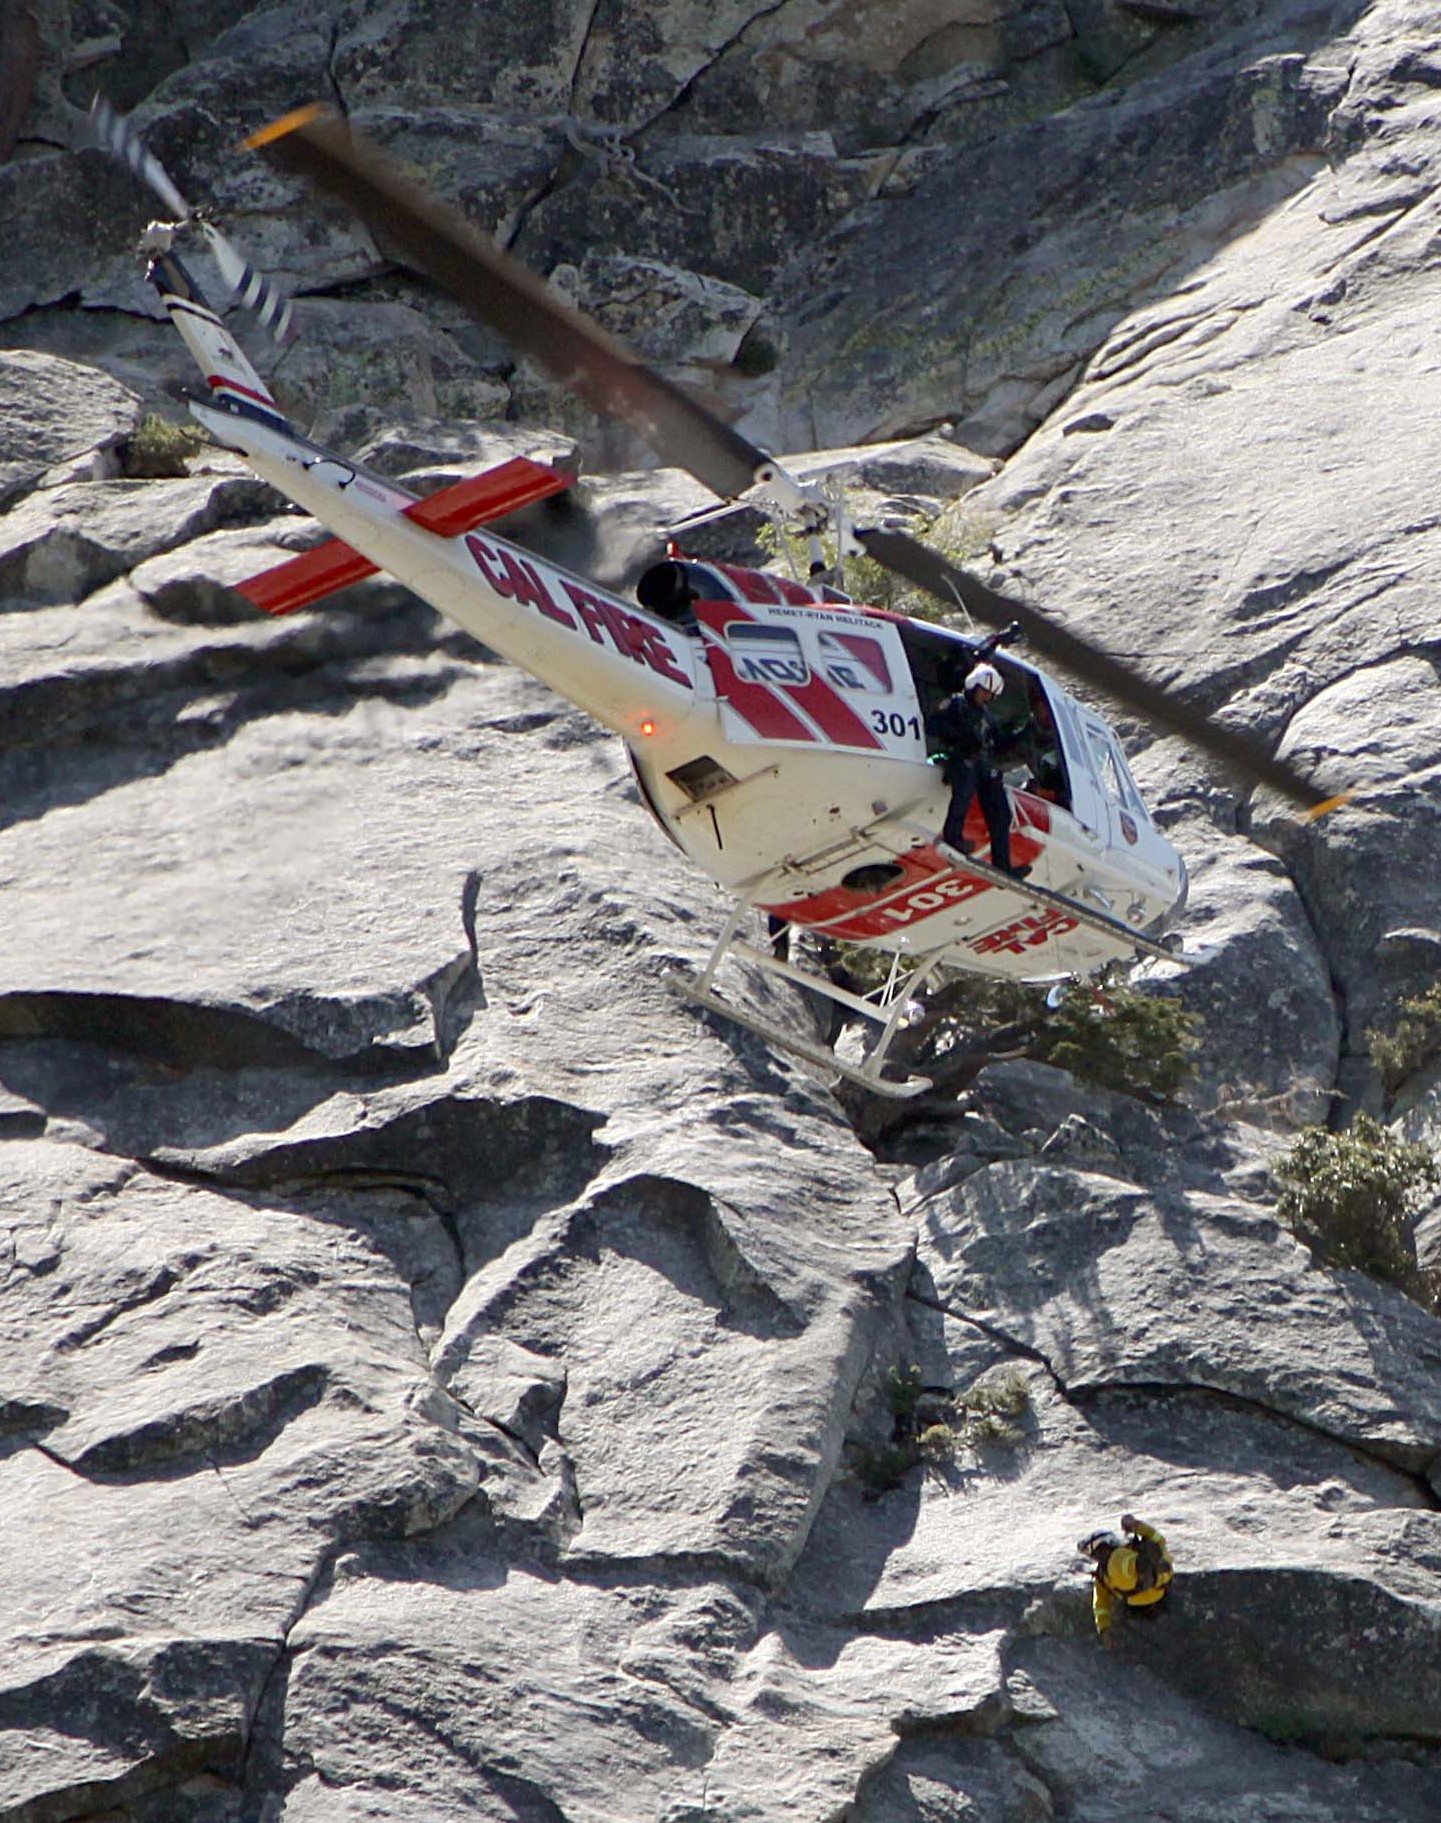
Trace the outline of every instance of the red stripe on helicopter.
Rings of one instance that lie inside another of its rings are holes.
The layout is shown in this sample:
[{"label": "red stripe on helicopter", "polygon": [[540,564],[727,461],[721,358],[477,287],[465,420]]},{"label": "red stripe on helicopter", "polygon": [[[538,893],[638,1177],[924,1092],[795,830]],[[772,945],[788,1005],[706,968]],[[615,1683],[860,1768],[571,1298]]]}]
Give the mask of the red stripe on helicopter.
[{"label": "red stripe on helicopter", "polygon": [[[797,925],[845,940],[867,941],[896,933],[968,902],[993,889],[991,883],[944,862],[934,848],[925,846],[894,857],[904,874],[898,883],[879,893],[858,892],[838,885],[796,901],[761,906],[762,910]],[[1044,850],[1041,843],[1023,831],[1027,825],[1044,831],[1049,828],[1048,807],[1028,794],[1016,794],[1016,813],[1012,833],[1012,858],[1023,865],[1034,862]],[[979,810],[974,806],[967,824],[967,836],[983,847],[986,837]],[[1026,940],[1030,945],[1044,941],[1046,935],[1063,933],[1046,925],[1042,936],[1029,935]]]},{"label": "red stripe on helicopter", "polygon": [[[715,681],[717,695],[726,702],[759,734],[770,739],[797,742],[815,742],[816,734],[766,686],[744,682],[737,676],[730,653],[718,642],[707,642],[706,653]],[[697,604],[697,615],[709,604]]]},{"label": "red stripe on helicopter", "polygon": [[788,695],[814,719],[829,739],[844,746],[878,749],[883,745],[832,688],[813,674],[805,686],[784,686]]},{"label": "red stripe on helicopter", "polygon": [[[279,410],[276,400],[267,392],[245,386],[230,378],[215,374],[206,374],[207,383],[212,390],[231,392],[241,397],[262,405],[279,415]],[[213,317],[205,320],[214,321]]]},{"label": "red stripe on helicopter", "polygon": [[[736,624],[773,626],[737,602],[696,602],[696,616],[713,637],[707,641],[707,653],[719,694],[758,733],[769,739],[815,742],[814,727],[835,744],[875,751],[882,750],[882,743],[833,688],[805,666],[803,683],[779,679],[763,683],[740,678],[725,636]],[[795,714],[787,702],[808,716],[810,725]]]},{"label": "red stripe on helicopter", "polygon": [[[1016,790],[1011,793],[1013,804],[1013,827],[1028,827],[1044,833],[1049,832],[1051,828],[1050,802],[1028,791]],[[1020,859],[1027,862],[1032,858],[1029,854],[1021,854]]]},{"label": "red stripe on helicopter", "polygon": [[878,895],[857,892],[838,886],[800,900],[760,908],[801,927],[824,930],[826,935],[849,940],[867,941],[893,934],[943,912],[950,911],[992,889],[989,883],[973,875],[958,873],[940,860],[932,849],[921,849],[897,858],[906,873],[900,884]]},{"label": "red stripe on helicopter", "polygon": [[717,562],[714,567],[727,577],[747,600],[763,604],[820,605],[826,599],[815,590],[782,576]]},{"label": "red stripe on helicopter", "polygon": [[[451,537],[565,489],[574,478],[519,456],[479,476],[467,478],[403,508],[404,515],[438,536]],[[265,612],[275,615],[293,612],[376,572],[378,567],[340,539],[329,539],[314,549],[243,582],[237,591]]]},{"label": "red stripe on helicopter", "polygon": [[883,694],[890,694],[893,689],[890,670],[881,641],[867,635],[827,630],[819,635],[819,644],[822,652],[838,650],[870,675],[878,691]]}]

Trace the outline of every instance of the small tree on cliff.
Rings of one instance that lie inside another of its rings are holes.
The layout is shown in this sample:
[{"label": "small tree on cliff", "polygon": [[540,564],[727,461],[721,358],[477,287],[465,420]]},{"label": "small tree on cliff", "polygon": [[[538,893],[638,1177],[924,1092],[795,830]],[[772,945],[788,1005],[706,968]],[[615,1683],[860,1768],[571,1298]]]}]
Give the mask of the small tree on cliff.
[{"label": "small tree on cliff", "polygon": [[[1095,982],[1074,984],[1053,1007],[1042,986],[969,975],[960,975],[929,995],[924,1007],[896,1043],[891,1056],[910,1070],[930,1077],[940,1097],[963,1090],[983,1066],[996,1060],[1026,1058],[1066,1069],[1083,1081],[1152,1101],[1171,1099],[1192,1074],[1201,1018],[1170,997],[1142,993],[1121,983],[1112,970]],[[907,1121],[906,1113],[891,1104],[860,1114],[863,1093],[848,1094],[858,1125],[873,1137]],[[846,980],[863,990],[878,984],[873,977],[882,960],[874,952],[841,947]],[[908,1103],[904,1107],[924,1115],[926,1104]]]},{"label": "small tree on cliff", "polygon": [[1441,1170],[1429,1146],[1404,1141],[1363,1112],[1346,1131],[1334,1133],[1317,1126],[1305,1129],[1275,1171],[1283,1186],[1276,1214],[1327,1264],[1358,1269],[1397,1287],[1430,1309],[1441,1308],[1441,1282],[1417,1264],[1413,1218],[1441,1184]]},{"label": "small tree on cliff", "polygon": [[1441,981],[1425,991],[1402,1002],[1397,1023],[1390,1032],[1374,1029],[1367,1033],[1370,1054],[1388,1096],[1393,1095],[1402,1084],[1441,1056]]}]

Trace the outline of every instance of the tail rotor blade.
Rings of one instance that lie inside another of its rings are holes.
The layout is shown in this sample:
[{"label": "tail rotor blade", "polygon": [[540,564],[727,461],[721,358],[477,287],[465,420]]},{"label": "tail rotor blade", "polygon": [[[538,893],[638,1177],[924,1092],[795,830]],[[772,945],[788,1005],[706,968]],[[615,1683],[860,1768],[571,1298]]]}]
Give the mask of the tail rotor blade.
[{"label": "tail rotor blade", "polygon": [[99,145],[121,160],[156,193],[176,221],[189,221],[193,211],[171,181],[160,162],[144,144],[127,117],[121,114],[102,96],[95,95],[89,117]]},{"label": "tail rotor blade", "polygon": [[193,223],[203,231],[219,269],[237,301],[254,312],[278,343],[285,344],[295,335],[290,299],[246,260],[232,242],[188,204],[127,117],[121,114],[99,94],[91,103],[91,125],[100,146],[121,160],[156,193],[176,223]]},{"label": "tail rotor blade", "polygon": [[1131,709],[1159,728],[1175,733],[1237,771],[1314,811],[1331,800],[1331,792],[1312,784],[1246,733],[1221,728],[1206,715],[1020,600],[994,591],[925,545],[901,532],[859,530],[856,535],[870,557],[948,606],[961,606],[977,620],[1001,630],[1015,620],[1034,651]]},{"label": "tail rotor blade", "polygon": [[199,224],[206,236],[221,274],[236,300],[255,314],[277,342],[284,345],[294,337],[293,312],[289,298],[247,261],[236,246],[209,222],[201,219]]}]

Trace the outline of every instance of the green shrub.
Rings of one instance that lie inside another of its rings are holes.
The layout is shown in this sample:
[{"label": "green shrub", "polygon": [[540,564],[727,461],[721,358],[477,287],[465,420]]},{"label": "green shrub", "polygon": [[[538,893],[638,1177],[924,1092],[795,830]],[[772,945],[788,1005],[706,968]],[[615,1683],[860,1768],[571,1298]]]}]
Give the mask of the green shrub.
[{"label": "green shrub", "polygon": [[923,1392],[923,1387],[919,1368],[914,1365],[901,1366],[897,1365],[890,1369],[886,1382],[887,1403],[898,1425],[912,1424]]},{"label": "green shrub", "polygon": [[1024,1374],[1016,1367],[1006,1367],[982,1377],[961,1395],[924,1387],[918,1367],[892,1366],[885,1381],[886,1400],[893,1417],[891,1440],[881,1446],[850,1445],[855,1474],[865,1487],[868,1498],[875,1498],[900,1486],[908,1472],[919,1465],[935,1471],[953,1462],[958,1445],[1016,1447],[1024,1440],[1024,1432],[1012,1421],[1029,1409],[1029,1388]]},{"label": "green shrub", "polygon": [[919,1431],[916,1437],[916,1449],[919,1460],[934,1466],[942,1465],[951,1461],[954,1456],[957,1435],[949,1423],[937,1420]]},{"label": "green shrub", "polygon": [[946,1420],[950,1396],[925,1389],[919,1369],[913,1364],[891,1366],[884,1383],[885,1400],[892,1414],[891,1440],[879,1447],[861,1444],[852,1446],[855,1471],[872,1499],[899,1486],[908,1472],[922,1463],[937,1468],[952,1458],[956,1438]]},{"label": "green shrub", "polygon": [[978,1380],[954,1401],[961,1434],[973,1447],[987,1444],[1013,1448],[1023,1441],[1024,1431],[1013,1421],[1027,1412],[1030,1406],[1029,1386],[1025,1374],[1018,1367],[1008,1366]]},{"label": "green shrub", "polygon": [[128,478],[178,478],[188,474],[187,460],[207,446],[207,440],[197,426],[172,421],[154,414],[149,414],[120,450],[122,472]]},{"label": "green shrub", "polygon": [[1424,992],[1403,1002],[1397,1024],[1390,1034],[1374,1029],[1367,1033],[1370,1054],[1388,1096],[1394,1094],[1403,1083],[1441,1055],[1441,982],[1437,982]]},{"label": "green shrub", "polygon": [[[961,973],[927,995],[922,1015],[900,1034],[894,1052],[897,1063],[931,1078],[939,1091],[964,1088],[985,1063],[1001,1058],[1029,1058],[1070,1070],[1081,1080],[1124,1093],[1156,1099],[1171,1099],[1193,1073],[1202,1019],[1173,999],[1144,993],[1121,984],[1113,968],[1095,982],[1075,984],[1055,1009],[1047,1005],[1045,986]],[[871,991],[884,981],[890,959],[879,952],[839,945],[835,959],[859,991]]]},{"label": "green shrub", "polygon": [[907,1473],[918,1464],[920,1459],[915,1440],[911,1439],[906,1443],[877,1446],[853,1445],[853,1457],[856,1476],[861,1481],[870,1499],[900,1487]]},{"label": "green shrub", "polygon": [[1346,1131],[1332,1132],[1315,1126],[1304,1130],[1274,1172],[1283,1185],[1276,1213],[1326,1264],[1360,1270],[1396,1286],[1432,1309],[1439,1303],[1436,1275],[1424,1273],[1417,1263],[1412,1219],[1441,1183],[1441,1171],[1429,1146],[1404,1141],[1363,1112]]},{"label": "green shrub", "polygon": [[1036,1034],[1028,1055],[1068,1070],[1081,1079],[1124,1093],[1145,1093],[1164,1098],[1172,1097],[1193,1073],[1200,1018],[1175,999],[1145,994],[1116,983],[1095,988],[1080,984],[1068,991],[1045,1025]]}]

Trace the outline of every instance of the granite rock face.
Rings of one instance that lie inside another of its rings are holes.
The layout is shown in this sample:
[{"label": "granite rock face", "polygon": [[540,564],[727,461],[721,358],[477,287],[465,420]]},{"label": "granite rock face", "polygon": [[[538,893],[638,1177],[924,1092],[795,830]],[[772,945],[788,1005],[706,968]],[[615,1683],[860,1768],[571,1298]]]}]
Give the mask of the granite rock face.
[{"label": "granite rock face", "polygon": [[[1276,1221],[1272,1166],[1299,1126],[1367,1108],[1433,1147],[1441,1136],[1435,1064],[1385,1095],[1366,1038],[1441,975],[1438,644],[1431,620],[1439,403],[1434,198],[1441,17],[1421,5],[614,5],[74,6],[0,7],[0,203],[17,256],[0,266],[0,1511],[9,1553],[0,1599],[0,1820],[189,1823],[854,1819],[856,1823],[1431,1822],[1441,1811],[1441,1321],[1384,1284],[1324,1267]],[[81,110],[98,72],[183,187],[301,293],[301,341],[255,357],[300,418],[425,492],[517,450],[580,469],[592,512],[573,560],[617,579],[701,493],[602,432],[344,221],[232,152],[242,131],[323,92],[604,321],[759,436],[829,450],[876,508],[980,525],[1000,577],[1356,800],[1307,826],[1145,728],[1125,726],[1137,776],[1190,867],[1195,968],[1158,986],[1205,1017],[1199,1073],[1181,1103],[1157,1105],[1028,1061],[997,1061],[885,1162],[861,1144],[823,1082],[664,992],[662,966],[703,956],[725,907],[647,822],[618,744],[380,576],[319,609],[262,625],[233,586],[321,535],[220,452],[140,480],[130,446],[186,373],[132,259],[150,199],[85,143]],[[1076,1538],[1129,1509],[1163,1528],[1179,1566],[1172,1596],[1099,1649]],[[896,1457],[899,1391],[915,1382],[934,1428],[923,1464]],[[1422,1263],[1441,1254],[1436,1207],[1416,1224]]]}]

